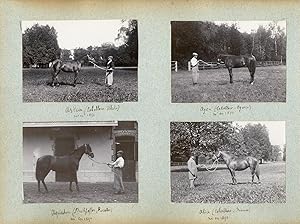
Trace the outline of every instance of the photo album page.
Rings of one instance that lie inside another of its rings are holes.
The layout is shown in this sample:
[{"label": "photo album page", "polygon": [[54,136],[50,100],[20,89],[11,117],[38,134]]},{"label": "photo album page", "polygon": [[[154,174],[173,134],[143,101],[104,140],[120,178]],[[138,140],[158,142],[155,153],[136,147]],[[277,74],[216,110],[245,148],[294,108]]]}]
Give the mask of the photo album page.
[{"label": "photo album page", "polygon": [[273,224],[300,223],[300,1],[245,1],[239,0],[217,1],[191,0],[139,1],[77,0],[71,1],[3,0],[0,4],[0,97],[2,104],[0,108],[0,178],[0,222],[10,224],[71,223],[172,223],[222,224],[241,223]]}]

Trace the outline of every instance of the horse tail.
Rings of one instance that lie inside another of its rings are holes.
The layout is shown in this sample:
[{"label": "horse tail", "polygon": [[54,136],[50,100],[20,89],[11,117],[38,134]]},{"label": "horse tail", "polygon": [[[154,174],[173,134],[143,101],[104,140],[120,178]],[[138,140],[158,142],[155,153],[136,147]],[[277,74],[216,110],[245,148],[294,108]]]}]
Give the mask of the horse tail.
[{"label": "horse tail", "polygon": [[36,163],[36,173],[35,171],[36,178],[38,181],[43,179],[43,175],[41,174],[43,174],[41,164],[40,158],[39,158]]},{"label": "horse tail", "polygon": [[41,180],[43,180],[50,170],[51,168],[51,158],[44,156],[45,157],[41,157],[37,160],[36,165],[36,173],[35,171],[36,178],[38,181]]}]

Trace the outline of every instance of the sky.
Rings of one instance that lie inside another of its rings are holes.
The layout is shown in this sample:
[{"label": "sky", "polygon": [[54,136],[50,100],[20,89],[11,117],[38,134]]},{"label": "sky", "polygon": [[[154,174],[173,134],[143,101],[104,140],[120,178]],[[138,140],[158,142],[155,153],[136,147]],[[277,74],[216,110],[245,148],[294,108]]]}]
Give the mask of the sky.
[{"label": "sky", "polygon": [[[53,26],[57,32],[58,38],[58,43],[60,48],[69,50],[81,47],[82,48],[86,48],[90,46],[99,46],[103,43],[107,42],[111,42],[118,46],[122,43],[114,41],[117,36],[118,31],[122,25],[122,20],[60,20],[62,21],[56,20],[58,21],[22,21],[22,34],[28,28],[32,27],[34,24],[45,25]],[[123,25],[127,25],[127,21]]]},{"label": "sky", "polygon": [[[250,33],[251,33],[251,29],[252,30],[256,31],[261,24],[264,27],[268,27],[268,26],[272,21],[214,21],[215,24],[219,25],[223,23],[228,24],[230,27],[233,23],[237,23],[238,30],[243,33],[243,32]],[[284,28],[284,31],[286,35],[286,21],[284,20],[282,21],[274,21],[282,28]]]},{"label": "sky", "polygon": [[270,141],[272,145],[280,145],[282,149],[282,147],[285,143],[286,145],[285,134],[285,122],[283,121],[254,121],[256,122],[250,121],[242,121],[244,122],[239,121],[237,122],[233,122],[241,126],[244,126],[250,123],[251,124],[257,124],[259,123],[266,126],[268,130],[269,134]]}]

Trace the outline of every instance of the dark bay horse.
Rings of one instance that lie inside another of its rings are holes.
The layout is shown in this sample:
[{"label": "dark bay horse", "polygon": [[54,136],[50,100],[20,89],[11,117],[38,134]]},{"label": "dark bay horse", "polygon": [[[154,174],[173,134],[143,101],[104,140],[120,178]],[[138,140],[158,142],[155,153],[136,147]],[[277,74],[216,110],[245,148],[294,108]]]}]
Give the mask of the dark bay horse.
[{"label": "dark bay horse", "polygon": [[227,166],[230,172],[232,178],[233,184],[237,184],[237,181],[235,177],[235,171],[241,171],[246,169],[249,167],[250,167],[252,178],[252,183],[254,183],[254,178],[255,174],[258,180],[258,183],[260,183],[259,174],[260,174],[259,167],[259,162],[256,158],[249,156],[244,159],[236,159],[232,157],[234,156],[229,155],[226,153],[222,151],[219,151],[216,157],[215,155],[214,158],[219,158],[223,159]]},{"label": "dark bay horse", "polygon": [[76,84],[78,75],[84,61],[83,58],[89,56],[85,55],[84,56],[79,59],[80,60],[67,61],[63,61],[59,59],[54,60],[51,64],[51,67],[53,67],[54,73],[52,77],[52,81],[51,86],[59,86],[58,77],[58,76],[60,72],[61,71],[69,73],[74,73],[74,80],[73,85],[75,88]]},{"label": "dark bay horse", "polygon": [[77,191],[79,191],[78,183],[77,178],[77,171],[79,167],[79,163],[81,158],[83,154],[87,154],[89,156],[93,158],[95,156],[94,155],[89,144],[84,144],[73,151],[71,154],[63,156],[58,156],[46,155],[41,157],[37,160],[36,167],[36,178],[38,182],[38,190],[40,193],[40,181],[42,182],[46,191],[48,192],[47,186],[46,185],[44,181],[45,178],[51,170],[56,171],[62,171],[68,173],[70,180],[69,178],[70,183],[69,188],[71,192],[72,190],[72,182],[75,182]]},{"label": "dark bay horse", "polygon": [[219,54],[217,57],[218,62],[224,62],[227,69],[228,69],[230,78],[230,83],[234,83],[233,82],[232,68],[237,67],[242,67],[246,66],[248,69],[250,73],[251,78],[250,80],[250,84],[253,84],[254,80],[254,76],[256,69],[256,58],[252,55],[240,55],[240,56],[224,54]]}]

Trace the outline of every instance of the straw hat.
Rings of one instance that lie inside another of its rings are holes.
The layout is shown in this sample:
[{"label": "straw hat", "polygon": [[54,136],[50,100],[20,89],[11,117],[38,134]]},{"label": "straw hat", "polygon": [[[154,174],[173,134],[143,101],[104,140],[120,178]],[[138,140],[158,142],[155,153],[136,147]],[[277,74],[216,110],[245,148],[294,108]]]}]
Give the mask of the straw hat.
[{"label": "straw hat", "polygon": [[197,56],[199,55],[195,52],[191,55],[196,56]]}]

